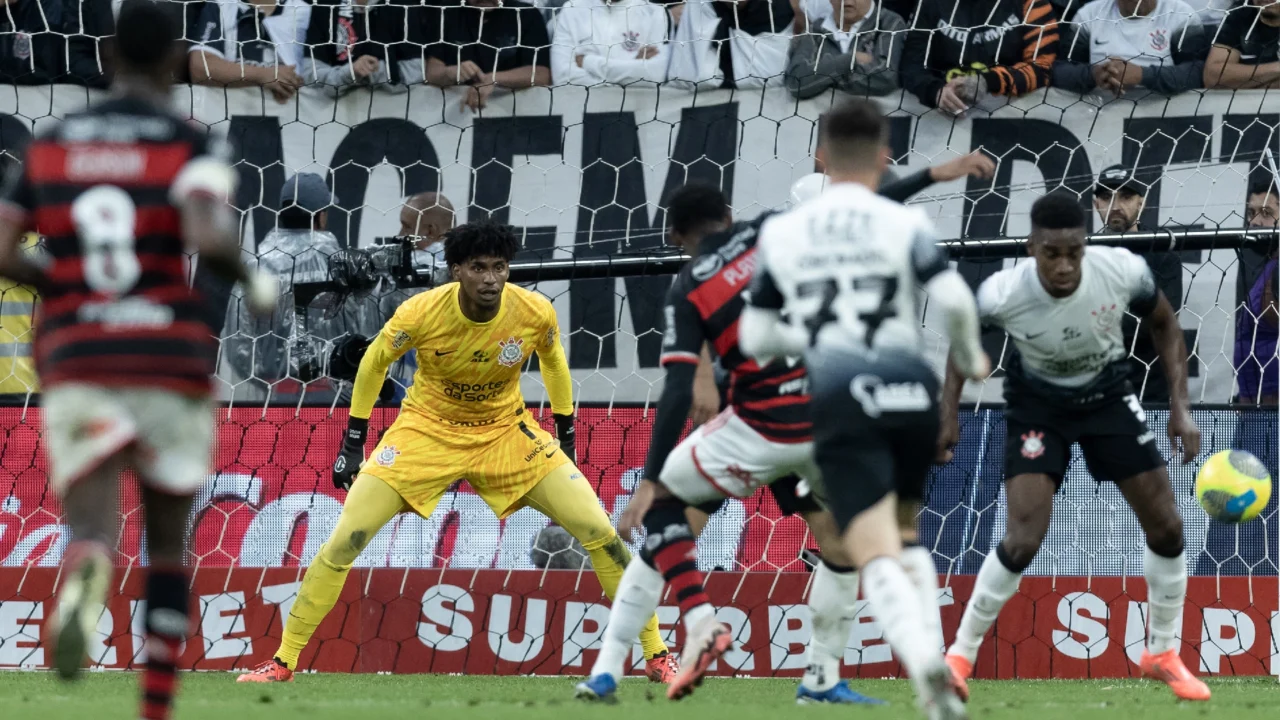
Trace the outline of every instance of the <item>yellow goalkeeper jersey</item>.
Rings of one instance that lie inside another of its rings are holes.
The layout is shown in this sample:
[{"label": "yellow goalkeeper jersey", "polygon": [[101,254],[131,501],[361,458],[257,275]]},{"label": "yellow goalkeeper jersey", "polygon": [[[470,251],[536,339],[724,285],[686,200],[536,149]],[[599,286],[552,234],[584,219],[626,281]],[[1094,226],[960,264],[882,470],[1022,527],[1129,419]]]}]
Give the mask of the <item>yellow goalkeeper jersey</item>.
[{"label": "yellow goalkeeper jersey", "polygon": [[460,286],[455,282],[418,294],[404,302],[371,343],[362,362],[353,391],[351,415],[361,418],[369,417],[389,365],[411,349],[416,349],[418,368],[401,408],[462,425],[485,425],[514,416],[525,405],[519,386],[522,368],[533,351],[539,354],[539,365],[554,413],[572,414],[572,382],[559,336],[558,320],[550,300],[539,294],[509,283],[504,288],[499,313],[489,322],[475,323],[464,316],[459,305]]}]

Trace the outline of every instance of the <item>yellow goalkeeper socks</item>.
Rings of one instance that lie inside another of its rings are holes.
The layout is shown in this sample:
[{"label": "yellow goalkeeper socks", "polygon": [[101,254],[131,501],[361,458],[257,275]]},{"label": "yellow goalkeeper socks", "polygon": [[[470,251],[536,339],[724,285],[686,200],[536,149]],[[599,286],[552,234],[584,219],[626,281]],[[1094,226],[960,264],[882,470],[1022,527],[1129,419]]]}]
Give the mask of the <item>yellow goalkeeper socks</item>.
[{"label": "yellow goalkeeper socks", "polygon": [[327,542],[319,551],[305,574],[296,599],[285,622],[281,644],[275,656],[291,670],[296,669],[300,653],[306,646],[319,625],[334,606],[342,590],[352,565],[336,565],[326,558]]},{"label": "yellow goalkeeper socks", "polygon": [[[606,595],[610,600],[614,598],[624,571],[631,559],[631,555],[626,546],[614,532],[607,536],[583,546],[590,556],[593,568]],[[641,631],[639,637],[646,660],[669,651],[661,637],[657,616],[652,615]]]}]

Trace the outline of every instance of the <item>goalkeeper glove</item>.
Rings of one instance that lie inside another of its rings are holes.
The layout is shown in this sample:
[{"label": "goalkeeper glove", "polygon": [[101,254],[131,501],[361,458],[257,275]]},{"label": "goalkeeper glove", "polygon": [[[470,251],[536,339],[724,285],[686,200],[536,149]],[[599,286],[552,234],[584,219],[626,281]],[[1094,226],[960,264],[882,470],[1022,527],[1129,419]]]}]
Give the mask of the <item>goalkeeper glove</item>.
[{"label": "goalkeeper glove", "polygon": [[556,431],[556,435],[559,441],[561,450],[566,454],[573,463],[577,464],[575,438],[575,429],[574,425],[575,419],[573,415],[565,415],[553,414]]},{"label": "goalkeeper glove", "polygon": [[335,488],[349,490],[364,460],[364,447],[366,442],[368,426],[368,419],[351,417],[348,422],[348,426],[340,454],[333,464],[332,477]]}]

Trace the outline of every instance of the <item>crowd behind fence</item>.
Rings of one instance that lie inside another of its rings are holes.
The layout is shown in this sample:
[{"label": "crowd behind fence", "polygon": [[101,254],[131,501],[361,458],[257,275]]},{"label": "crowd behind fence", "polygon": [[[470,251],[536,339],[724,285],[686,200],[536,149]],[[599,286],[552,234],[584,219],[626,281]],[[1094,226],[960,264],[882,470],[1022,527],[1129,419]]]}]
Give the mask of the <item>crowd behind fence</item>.
[{"label": "crowd behind fence", "polygon": [[[812,97],[831,88],[861,95],[885,95],[902,88],[926,104],[960,114],[987,96],[1019,96],[1046,86],[1113,99],[1151,93],[1171,95],[1201,88],[1265,88],[1277,86],[1280,6],[1269,0],[697,0],[536,0],[532,4],[516,0],[172,0],[182,14],[188,60],[178,80],[208,85],[265,87],[281,103],[307,86],[336,95],[364,85],[400,93],[409,85],[469,86],[468,107],[484,108],[492,93],[555,85],[667,85],[695,89],[784,85],[798,97]],[[0,82],[33,85],[66,82],[104,88],[112,71],[104,40],[112,35],[119,0],[15,0],[0,19]]]}]

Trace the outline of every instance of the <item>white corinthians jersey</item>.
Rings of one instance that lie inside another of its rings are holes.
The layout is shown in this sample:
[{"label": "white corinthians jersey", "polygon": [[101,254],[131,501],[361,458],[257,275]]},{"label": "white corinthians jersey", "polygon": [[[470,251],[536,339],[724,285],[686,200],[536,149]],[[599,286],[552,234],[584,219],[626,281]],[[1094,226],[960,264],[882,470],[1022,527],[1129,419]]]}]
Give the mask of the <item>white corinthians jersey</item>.
[{"label": "white corinthians jersey", "polygon": [[923,283],[949,267],[945,256],[937,246],[933,227],[922,212],[882,197],[859,184],[835,184],[818,197],[790,211],[770,218],[763,226],[758,244],[768,275],[761,280],[771,282],[782,298],[789,324],[806,332],[811,346],[858,352],[892,350],[919,355],[922,351],[920,312]]},{"label": "white corinthians jersey", "polygon": [[1142,318],[1154,310],[1158,291],[1152,272],[1144,259],[1123,248],[1088,246],[1083,257],[1081,284],[1070,297],[1054,298],[1042,287],[1034,258],[990,276],[977,291],[978,310],[983,324],[1004,329],[1012,337],[1016,351],[1007,361],[1006,401],[1014,402],[1024,393],[1074,405],[1091,403],[1119,394],[1127,394],[1127,354],[1121,327],[1123,316],[1130,311]]}]

